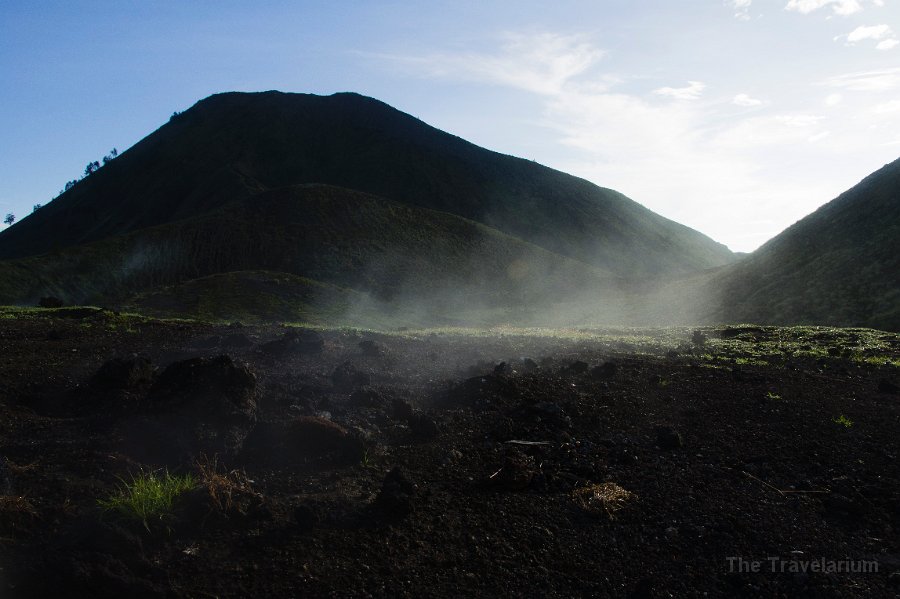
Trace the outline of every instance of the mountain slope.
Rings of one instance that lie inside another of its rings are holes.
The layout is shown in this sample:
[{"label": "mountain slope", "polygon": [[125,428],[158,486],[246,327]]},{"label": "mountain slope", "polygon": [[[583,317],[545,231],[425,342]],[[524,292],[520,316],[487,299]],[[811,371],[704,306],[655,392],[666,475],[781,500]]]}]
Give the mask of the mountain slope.
[{"label": "mountain slope", "polygon": [[541,305],[567,294],[599,287],[611,277],[586,265],[457,216],[410,206],[347,189],[320,185],[305,185],[270,190],[194,217],[42,255],[0,262],[0,303],[33,303],[43,296],[55,296],[72,303],[97,302],[107,304],[127,303],[131,295],[151,291],[158,299],[163,292],[153,290],[212,275],[253,270],[287,273],[372,295],[373,302],[390,302],[397,308],[427,305],[434,311],[454,312],[459,308]]},{"label": "mountain slope", "polygon": [[900,159],[869,176],[857,185],[779,234],[747,258],[723,269],[705,284],[710,293],[719,293],[719,307],[709,317],[719,321],[741,321],[777,324],[825,324],[845,326],[862,326],[900,331]]},{"label": "mountain slope", "polygon": [[0,259],[34,255],[199,215],[264,191],[296,184],[323,183],[363,191],[414,206],[446,212],[481,223],[563,255],[621,275],[648,275],[692,272],[730,262],[734,257],[725,247],[688,228],[661,217],[620,194],[532,162],[485,150],[427,125],[376,100],[352,94],[338,94],[327,97],[269,92],[254,94],[230,93],[211,96],[184,112],[44,208],[0,234]]}]

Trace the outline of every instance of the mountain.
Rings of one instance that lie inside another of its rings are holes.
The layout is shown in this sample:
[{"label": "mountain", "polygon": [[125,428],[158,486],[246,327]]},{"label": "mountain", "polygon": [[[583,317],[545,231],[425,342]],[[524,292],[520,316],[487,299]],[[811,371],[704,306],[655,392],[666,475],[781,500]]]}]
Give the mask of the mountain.
[{"label": "mountain", "polygon": [[[321,315],[333,314],[336,307],[301,299],[303,285],[334,291],[316,298],[337,297],[337,289],[346,295],[348,307],[368,313],[403,310],[410,316],[426,307],[429,312],[447,315],[545,305],[570,293],[583,293],[617,281],[612,275],[461,217],[404,204],[344,188],[322,185],[299,185],[265,191],[196,216],[26,258],[0,261],[0,303],[34,303],[44,296],[58,297],[69,303],[95,303],[154,308],[152,312],[169,315],[218,316],[224,306],[234,305],[236,314],[253,321],[271,313],[261,297],[252,311],[246,297],[263,289],[275,304],[312,303]],[[288,281],[284,286],[258,285],[260,277],[214,276],[250,271],[273,273],[270,279]],[[248,287],[215,298],[211,291],[223,290],[221,280]],[[220,305],[214,310],[199,309],[202,303]],[[301,286],[294,277],[279,277],[278,273],[304,278]],[[280,321],[297,312],[286,311]]]},{"label": "mountain", "polygon": [[746,258],[715,273],[704,285],[717,304],[707,317],[721,322],[751,322],[767,324],[813,324],[869,327],[900,332],[900,159],[883,167],[852,188],[787,229]]},{"label": "mountain", "polygon": [[729,263],[734,257],[728,249],[693,230],[655,214],[621,194],[533,162],[492,152],[436,129],[377,100],[347,93],[326,96],[266,92],[217,94],[199,102],[37,212],[0,234],[0,260],[35,256],[199,216],[270,190],[305,184],[323,184],[360,191],[409,206],[445,213],[478,223],[598,270],[625,276],[689,273]]}]

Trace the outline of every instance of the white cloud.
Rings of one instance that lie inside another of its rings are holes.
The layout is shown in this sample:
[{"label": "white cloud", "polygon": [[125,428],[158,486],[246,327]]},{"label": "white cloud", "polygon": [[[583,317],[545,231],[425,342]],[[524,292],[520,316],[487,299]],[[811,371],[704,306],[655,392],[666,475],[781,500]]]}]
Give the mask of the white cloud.
[{"label": "white cloud", "polygon": [[852,46],[861,41],[869,40],[880,41],[875,47],[879,50],[888,50],[896,46],[900,43],[896,38],[891,28],[885,24],[869,26],[859,26],[848,34],[841,35],[834,38],[835,42],[841,39],[846,39],[846,45]]},{"label": "white cloud", "polygon": [[697,81],[688,81],[688,86],[680,88],[666,87],[660,88],[653,91],[654,94],[669,97],[680,100],[695,100],[699,98],[706,87],[704,83]]},{"label": "white cloud", "polygon": [[825,117],[815,115],[803,114],[799,114],[795,115],[783,115],[775,117],[777,121],[791,127],[809,127],[815,125]]},{"label": "white cloud", "polygon": [[858,0],[790,0],[785,7],[785,10],[797,12],[804,14],[809,14],[826,6],[830,6],[834,14],[845,16],[853,14],[864,9]]},{"label": "white cloud", "polygon": [[[897,117],[890,97],[882,97],[881,114],[874,114],[872,95],[854,92],[881,92],[900,88],[900,67],[839,75],[818,83],[830,89],[822,97],[794,103],[792,112],[771,113],[770,104],[745,93],[717,98],[701,81],[691,81],[684,87],[662,87],[649,94],[637,82],[637,74],[619,78],[598,69],[605,53],[584,37],[543,34],[535,36],[506,35],[493,53],[434,54],[409,58],[389,57],[395,65],[415,68],[420,75],[462,82],[476,81],[525,91],[543,104],[539,126],[526,134],[536,152],[528,155],[545,164],[618,190],[655,211],[730,244],[736,250],[751,250],[850,185],[845,168],[821,169],[821,164],[853,163],[852,175],[868,173],[873,148],[896,138],[896,133],[882,124]],[[477,122],[468,133],[463,127],[458,133],[479,142]],[[504,115],[504,106],[485,106],[485,114]],[[753,111],[734,111],[733,106],[759,106]],[[505,145],[504,152],[516,154],[516,146]],[[813,105],[821,107],[824,115],[816,114]],[[657,101],[661,97],[686,101]]]},{"label": "white cloud", "polygon": [[851,91],[868,92],[883,92],[900,88],[900,68],[890,68],[842,75],[829,78],[823,84],[827,86],[841,88]]},{"label": "white cloud", "polygon": [[732,99],[732,103],[739,106],[748,107],[758,106],[763,103],[760,99],[753,98],[746,94],[741,93],[737,95]]},{"label": "white cloud", "polygon": [[859,26],[847,35],[847,42],[851,44],[868,39],[879,40],[892,34],[891,28],[885,24],[870,26]]},{"label": "white cloud", "polygon": [[892,113],[900,111],[900,100],[893,100],[875,106],[872,111],[876,114],[885,114]]},{"label": "white cloud", "polygon": [[734,17],[741,20],[750,20],[749,11],[752,4],[752,0],[730,0],[730,6],[735,10]]},{"label": "white cloud", "polygon": [[560,92],[569,80],[585,73],[604,58],[605,52],[591,45],[584,36],[576,35],[571,36],[548,33],[533,35],[507,33],[502,36],[501,52],[493,55],[477,54],[435,54],[418,57],[379,55],[396,63],[400,63],[433,77],[463,79],[513,87],[542,95],[552,95]]}]

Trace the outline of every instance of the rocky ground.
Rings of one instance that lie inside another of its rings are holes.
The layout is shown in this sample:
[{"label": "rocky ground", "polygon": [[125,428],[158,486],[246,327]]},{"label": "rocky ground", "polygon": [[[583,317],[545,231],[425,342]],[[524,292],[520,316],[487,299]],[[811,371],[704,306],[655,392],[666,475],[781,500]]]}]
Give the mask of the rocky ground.
[{"label": "rocky ground", "polygon": [[[900,466],[897,459],[900,427],[900,336],[869,330],[751,327],[599,331],[400,331],[392,334],[155,321],[91,309],[0,311],[0,597],[16,597],[567,596],[654,597],[729,596],[900,597]],[[100,505],[132,479],[164,471],[193,475],[196,482],[162,515],[143,522]],[[820,572],[824,567],[877,562],[877,572]]]}]

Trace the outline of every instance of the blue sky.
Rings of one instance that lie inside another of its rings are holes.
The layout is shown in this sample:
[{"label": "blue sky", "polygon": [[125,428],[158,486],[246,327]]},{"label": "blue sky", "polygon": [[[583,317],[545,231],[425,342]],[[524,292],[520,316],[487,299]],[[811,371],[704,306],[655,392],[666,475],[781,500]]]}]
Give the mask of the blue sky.
[{"label": "blue sky", "polygon": [[69,2],[0,0],[0,212],[26,216],[35,203],[44,203],[114,146],[121,152],[202,97],[221,91],[279,90],[325,94],[351,90],[376,97],[431,124],[493,150],[529,158],[620,191],[657,212],[695,228],[741,252],[751,250],[900,154],[900,7],[897,0],[639,0],[451,2],[153,2],[127,1]]}]

